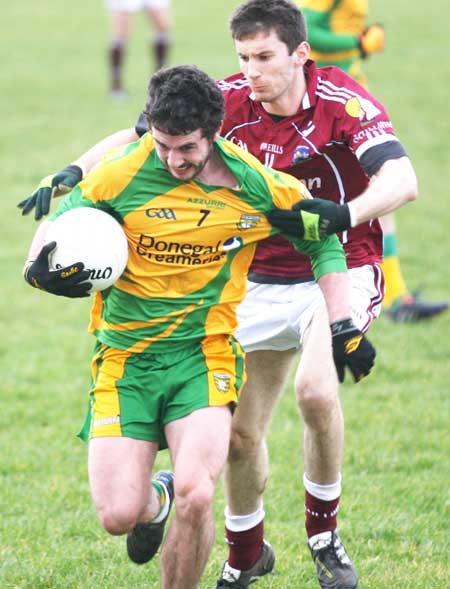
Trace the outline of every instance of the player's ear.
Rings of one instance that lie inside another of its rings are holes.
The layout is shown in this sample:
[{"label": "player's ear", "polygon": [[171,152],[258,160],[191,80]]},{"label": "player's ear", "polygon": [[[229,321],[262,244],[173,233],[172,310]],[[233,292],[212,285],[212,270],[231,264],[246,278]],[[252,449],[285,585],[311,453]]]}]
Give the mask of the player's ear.
[{"label": "player's ear", "polygon": [[220,135],[220,134],[222,127],[223,121],[222,121],[219,128],[214,135],[213,140],[214,141],[216,141]]},{"label": "player's ear", "polygon": [[303,66],[310,57],[310,46],[308,42],[304,41],[298,45],[294,52],[296,63],[301,66]]}]

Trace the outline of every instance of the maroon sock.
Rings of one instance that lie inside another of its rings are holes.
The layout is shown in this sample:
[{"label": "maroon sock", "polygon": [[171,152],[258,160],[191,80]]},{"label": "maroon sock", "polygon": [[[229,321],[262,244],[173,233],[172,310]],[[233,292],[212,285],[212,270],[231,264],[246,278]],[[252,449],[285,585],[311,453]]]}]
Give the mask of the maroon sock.
[{"label": "maroon sock", "polygon": [[165,65],[167,58],[168,48],[168,44],[166,40],[159,40],[154,43],[153,47],[154,57],[155,55],[156,68],[159,69]]},{"label": "maroon sock", "polygon": [[305,525],[308,538],[314,535],[327,531],[332,531],[336,529],[337,525],[337,514],[339,507],[339,501],[340,497],[330,501],[321,500],[313,496],[305,490],[305,506],[306,520]]},{"label": "maroon sock", "polygon": [[264,522],[262,521],[256,526],[247,531],[237,532],[233,532],[225,528],[226,538],[229,545],[229,553],[228,562],[230,566],[238,570],[248,570],[254,565],[260,556],[263,544],[264,530]]},{"label": "maroon sock", "polygon": [[122,87],[121,76],[122,78],[122,66],[124,55],[124,48],[122,44],[118,43],[113,43],[109,51],[109,58],[111,73],[111,86],[113,90],[120,90]]}]

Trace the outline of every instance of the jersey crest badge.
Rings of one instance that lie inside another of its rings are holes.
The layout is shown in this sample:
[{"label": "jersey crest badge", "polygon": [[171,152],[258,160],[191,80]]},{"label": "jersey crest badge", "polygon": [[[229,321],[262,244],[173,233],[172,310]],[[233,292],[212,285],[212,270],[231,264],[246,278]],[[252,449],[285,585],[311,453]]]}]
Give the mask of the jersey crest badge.
[{"label": "jersey crest badge", "polygon": [[243,230],[250,229],[256,227],[259,222],[260,222],[261,218],[259,215],[243,214],[242,214],[238,223],[237,224],[238,229]]},{"label": "jersey crest badge", "polygon": [[308,146],[298,145],[293,152],[292,165],[297,165],[305,162],[311,159],[311,155],[310,150]]},{"label": "jersey crest badge", "polygon": [[230,390],[231,382],[231,377],[229,374],[213,372],[213,376],[215,385],[218,391],[223,394],[228,392]]}]

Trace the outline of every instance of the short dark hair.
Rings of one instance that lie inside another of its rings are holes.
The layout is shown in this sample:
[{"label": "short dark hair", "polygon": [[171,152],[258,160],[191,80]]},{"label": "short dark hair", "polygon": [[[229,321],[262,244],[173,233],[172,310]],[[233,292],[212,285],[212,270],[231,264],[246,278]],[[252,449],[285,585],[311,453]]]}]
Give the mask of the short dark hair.
[{"label": "short dark hair", "polygon": [[233,39],[239,40],[262,31],[268,32],[272,29],[276,31],[279,39],[286,44],[290,55],[301,43],[307,40],[307,31],[305,19],[298,7],[292,2],[288,0],[249,0],[237,8],[231,16],[230,21],[230,31]]},{"label": "short dark hair", "polygon": [[144,111],[150,127],[154,126],[159,130],[172,135],[188,134],[198,129],[202,129],[203,135],[210,140],[219,129],[224,116],[224,99],[214,80],[195,66],[187,65],[162,69],[155,73],[150,80],[148,91],[148,100]]}]

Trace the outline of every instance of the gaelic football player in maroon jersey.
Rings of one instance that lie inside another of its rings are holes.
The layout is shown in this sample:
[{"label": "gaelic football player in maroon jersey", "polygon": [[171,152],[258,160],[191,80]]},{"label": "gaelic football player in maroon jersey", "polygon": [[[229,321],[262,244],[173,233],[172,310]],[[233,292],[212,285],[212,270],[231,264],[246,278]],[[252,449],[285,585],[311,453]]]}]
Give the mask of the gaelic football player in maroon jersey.
[{"label": "gaelic football player in maroon jersey", "polygon": [[[379,314],[383,295],[383,278],[379,266],[382,255],[382,235],[377,218],[417,198],[417,181],[412,165],[382,104],[337,67],[317,68],[310,60],[303,15],[290,0],[251,0],[239,6],[231,17],[231,29],[242,72],[219,82],[226,101],[226,114],[221,134],[255,155],[266,165],[300,177],[315,197],[304,211],[273,211],[272,222],[294,231],[299,219],[308,219],[308,214],[318,215],[323,233],[338,231],[346,251],[352,289],[353,322],[364,332]],[[240,308],[237,336],[247,353],[248,384],[233,418],[232,440],[225,477],[227,490],[226,529],[229,553],[216,587],[241,589],[273,569],[275,557],[271,545],[263,539],[263,494],[269,473],[265,438],[274,407],[282,392],[292,366],[301,352],[295,380],[295,390],[304,424],[303,455],[307,537],[321,588],[354,589],[358,583],[356,571],[341,543],[337,529],[343,450],[344,426],[337,381],[345,378],[343,360],[333,353],[333,343],[340,333],[329,329],[323,298],[313,279],[308,259],[300,255],[282,238],[274,238],[259,245],[249,277],[247,297]],[[105,139],[58,174],[46,178],[35,193],[20,204],[25,213],[36,207],[36,218],[48,212],[50,197],[77,183],[109,147],[132,141],[147,130],[142,116],[135,129],[123,130]],[[359,379],[358,370],[353,369],[353,379]]]}]

